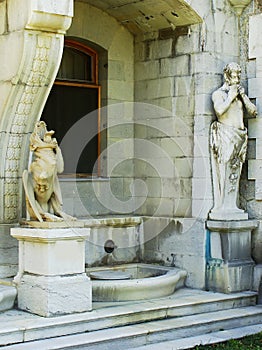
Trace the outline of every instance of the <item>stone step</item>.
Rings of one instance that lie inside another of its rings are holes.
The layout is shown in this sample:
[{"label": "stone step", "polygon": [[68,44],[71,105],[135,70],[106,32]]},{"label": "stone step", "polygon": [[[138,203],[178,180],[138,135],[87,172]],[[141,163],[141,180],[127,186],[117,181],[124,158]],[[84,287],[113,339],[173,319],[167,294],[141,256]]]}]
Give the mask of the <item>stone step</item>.
[{"label": "stone step", "polygon": [[4,281],[0,281],[0,312],[8,310],[13,308],[15,299],[17,294],[17,292],[16,288],[9,283]]},{"label": "stone step", "polygon": [[130,302],[93,303],[94,310],[90,312],[49,318],[44,318],[20,311],[10,310],[7,316],[0,316],[0,345],[24,342],[79,333],[89,332],[123,326],[164,319],[169,319],[186,316],[244,307],[255,305],[257,293],[247,292],[232,294],[228,294],[212,293],[184,288],[177,291],[169,297],[142,301]]},{"label": "stone step", "polygon": [[162,342],[156,344],[152,344],[141,346],[134,348],[129,349],[131,350],[157,350],[161,349],[170,350],[184,350],[193,348],[197,346],[204,345],[210,345],[227,341],[231,339],[239,339],[248,336],[256,334],[262,332],[262,324],[257,324],[259,325],[254,325],[236,328],[222,331],[214,332],[208,334],[204,334],[192,337],[182,338],[174,340]]},{"label": "stone step", "polygon": [[150,344],[182,338],[186,338],[209,333],[211,337],[213,332],[217,332],[221,330],[227,330],[247,326],[254,325],[262,323],[262,306],[251,306],[229,310],[225,310],[213,312],[156,321],[146,322],[134,325],[119,327],[73,335],[35,341],[7,346],[2,347],[3,350],[61,350],[78,349],[101,350],[108,350],[109,346],[116,350],[123,350]]}]

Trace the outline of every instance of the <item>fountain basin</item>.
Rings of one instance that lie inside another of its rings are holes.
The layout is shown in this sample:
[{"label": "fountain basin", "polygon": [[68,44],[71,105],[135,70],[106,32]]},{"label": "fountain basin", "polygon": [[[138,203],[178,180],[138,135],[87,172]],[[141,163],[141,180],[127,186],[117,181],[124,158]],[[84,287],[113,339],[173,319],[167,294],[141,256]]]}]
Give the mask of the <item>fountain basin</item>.
[{"label": "fountain basin", "polygon": [[[187,273],[187,272],[178,268],[138,263],[136,264],[125,264],[109,267],[103,266],[105,267],[88,268],[86,271],[87,275],[91,278],[92,284],[92,297],[93,301],[125,301],[149,299],[157,298],[167,296],[173,294],[175,290],[183,286]],[[120,279],[123,274],[124,279]]]}]

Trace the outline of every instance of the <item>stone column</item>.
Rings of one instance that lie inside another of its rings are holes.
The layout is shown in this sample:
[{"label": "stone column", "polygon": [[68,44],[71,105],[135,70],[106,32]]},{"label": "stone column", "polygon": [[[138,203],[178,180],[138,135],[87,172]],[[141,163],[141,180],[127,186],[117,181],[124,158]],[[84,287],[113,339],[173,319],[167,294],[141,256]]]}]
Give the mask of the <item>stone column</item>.
[{"label": "stone column", "polygon": [[[47,317],[58,315],[89,311],[92,305],[92,288],[91,283],[85,272],[85,240],[90,232],[90,228],[68,227],[60,223],[46,223],[46,228],[43,228],[43,223],[35,223],[36,228],[18,227],[11,229],[11,235],[19,241],[19,271],[14,280],[17,285],[18,295],[18,307],[23,310],[42,316]],[[73,225],[77,226],[77,222]]]},{"label": "stone column", "polygon": [[207,223],[207,227],[209,230],[209,243],[208,241],[209,253],[207,259],[207,289],[218,292],[227,293],[238,292],[252,289],[253,283],[253,272],[255,264],[251,257],[251,232],[258,226],[258,222],[254,220],[228,221],[213,221],[209,220]]}]

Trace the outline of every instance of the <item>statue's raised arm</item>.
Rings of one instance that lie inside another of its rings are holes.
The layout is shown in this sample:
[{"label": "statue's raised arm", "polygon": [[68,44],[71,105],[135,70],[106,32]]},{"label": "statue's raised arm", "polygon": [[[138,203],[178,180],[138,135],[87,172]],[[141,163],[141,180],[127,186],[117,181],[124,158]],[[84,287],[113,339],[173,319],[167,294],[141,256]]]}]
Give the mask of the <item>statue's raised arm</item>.
[{"label": "statue's raised arm", "polygon": [[62,211],[62,197],[57,174],[63,172],[64,164],[61,150],[58,145],[57,140],[53,137],[54,131],[48,131],[44,120],[36,123],[34,131],[30,138],[30,149],[33,153],[32,162],[29,167],[29,170],[24,170],[23,175],[23,184],[25,189],[27,210],[31,220],[37,220],[41,222],[46,221],[63,221],[76,220]]},{"label": "statue's raised arm", "polygon": [[210,140],[212,173],[213,189],[214,205],[209,215],[210,219],[221,220],[247,219],[247,214],[237,206],[239,183],[242,166],[245,160],[247,147],[247,129],[245,128],[243,119],[245,111],[254,117],[257,115],[257,110],[255,105],[253,104],[245,93],[244,88],[240,85],[241,69],[237,63],[232,62],[226,65],[224,69],[224,84],[212,94],[212,99],[217,120],[211,124]]}]

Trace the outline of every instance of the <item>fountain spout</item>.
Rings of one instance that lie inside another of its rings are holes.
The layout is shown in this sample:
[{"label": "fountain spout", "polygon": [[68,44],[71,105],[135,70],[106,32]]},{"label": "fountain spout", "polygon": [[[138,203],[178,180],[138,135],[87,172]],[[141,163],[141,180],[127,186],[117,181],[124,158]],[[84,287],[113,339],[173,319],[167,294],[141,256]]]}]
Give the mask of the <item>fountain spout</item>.
[{"label": "fountain spout", "polygon": [[172,258],[170,266],[173,267],[175,267],[175,259],[176,261],[175,254],[173,253],[171,253],[171,258]]}]

